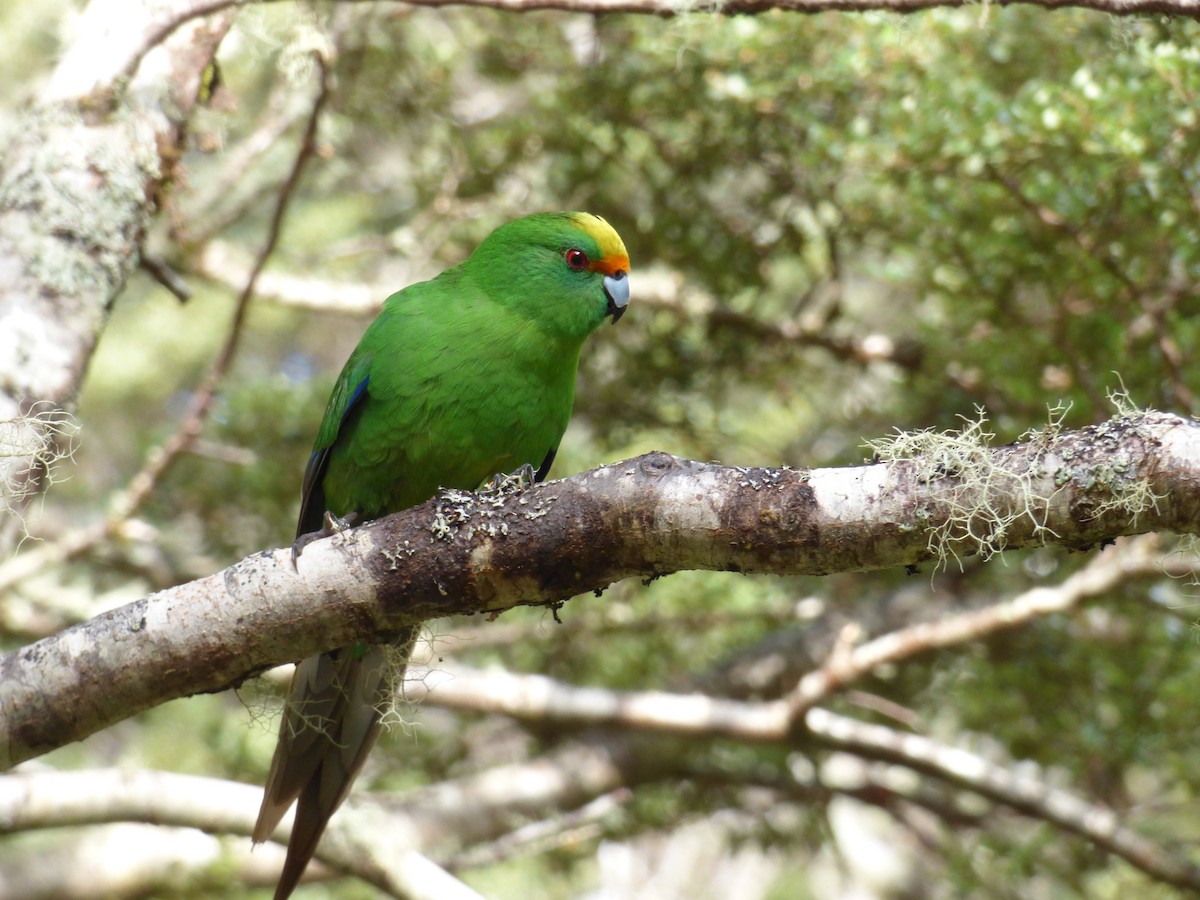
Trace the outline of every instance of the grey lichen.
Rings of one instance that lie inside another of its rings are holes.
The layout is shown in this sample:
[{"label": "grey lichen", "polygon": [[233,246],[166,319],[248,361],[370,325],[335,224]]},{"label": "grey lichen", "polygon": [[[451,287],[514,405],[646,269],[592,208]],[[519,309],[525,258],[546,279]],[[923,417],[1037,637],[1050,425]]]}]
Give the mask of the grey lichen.
[{"label": "grey lichen", "polygon": [[963,427],[957,431],[934,431],[899,432],[893,437],[866,442],[880,462],[912,461],[918,463],[916,478],[919,484],[938,484],[939,517],[922,506],[915,516],[928,532],[928,549],[941,568],[952,559],[962,564],[959,548],[966,546],[986,559],[1005,548],[1012,523],[1026,517],[1036,533],[1053,534],[1044,526],[1048,499],[1037,490],[1033,474],[1026,468],[1009,467],[990,447],[995,435],[987,430],[988,421],[982,409],[977,409],[974,419],[963,418]]},{"label": "grey lichen", "polygon": [[[79,422],[69,413],[48,402],[35,403],[23,416],[0,421],[0,515],[15,517],[23,531],[22,509],[32,493],[62,479],[61,465],[74,456],[80,430]],[[30,476],[36,472],[36,480]]]},{"label": "grey lichen", "polygon": [[5,157],[5,175],[0,186],[0,203],[11,227],[3,228],[3,240],[22,244],[30,275],[54,294],[68,296],[97,291],[108,298],[123,284],[137,257],[129,252],[149,222],[152,213],[151,190],[162,174],[153,134],[146,134],[132,118],[115,119],[102,125],[87,127],[78,113],[63,106],[39,110],[35,121],[28,123],[28,134],[57,136],[19,142],[9,147]]},{"label": "grey lichen", "polygon": [[1071,491],[1072,509],[1089,519],[1119,512],[1135,523],[1140,514],[1156,506],[1160,498],[1143,478],[1138,477],[1132,456],[1122,442],[1144,424],[1144,411],[1114,401],[1119,413],[1111,419],[1089,430],[1088,444],[1073,446],[1060,441],[1066,406],[1052,407],[1046,426],[1024,433],[1021,442],[1032,445],[1035,454],[1003,453],[996,449],[982,408],[957,431],[898,432],[894,437],[866,442],[879,462],[916,462],[916,482],[937,487],[937,515],[926,504],[917,508],[913,519],[928,532],[928,549],[941,568],[953,559],[961,564],[961,548],[986,558],[1006,548],[1013,525],[1022,521],[1043,539],[1056,536],[1046,523],[1049,508],[1061,492]]},{"label": "grey lichen", "polygon": [[508,536],[510,524],[505,520],[509,504],[514,499],[524,518],[530,520],[547,515],[548,507],[556,498],[537,498],[530,509],[530,499],[522,495],[533,483],[533,469],[526,467],[528,471],[524,469],[510,475],[501,474],[495,476],[474,492],[451,489],[441,491],[429,529],[434,540],[449,541],[461,538],[469,541],[480,533],[492,538]]}]

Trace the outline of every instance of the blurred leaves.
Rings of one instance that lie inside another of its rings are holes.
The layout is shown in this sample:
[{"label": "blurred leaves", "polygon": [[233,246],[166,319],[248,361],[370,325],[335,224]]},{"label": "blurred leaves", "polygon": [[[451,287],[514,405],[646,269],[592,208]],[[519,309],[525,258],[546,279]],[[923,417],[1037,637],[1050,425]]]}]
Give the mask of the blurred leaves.
[{"label": "blurred leaves", "polygon": [[[393,4],[271,5],[246,9],[222,53],[222,100],[205,113],[155,244],[184,273],[210,237],[257,247],[307,100],[289,62],[304,30],[317,29],[337,46],[337,88],[322,128],[323,152],[309,172],[271,268],[330,280],[390,285],[455,264],[497,223],[540,208],[589,208],[614,222],[632,253],[634,298],[628,318],[594,338],[585,354],[573,423],[554,472],[560,475],[651,448],[734,463],[822,465],[856,462],[869,454],[862,442],[898,428],[952,427],[983,404],[1002,441],[1045,423],[1050,406],[1067,405],[1066,426],[1107,418],[1116,388],[1143,405],[1196,414],[1200,260],[1200,23],[989,7],[911,15],[599,17],[404,8]],[[1138,580],[1083,611],[877,673],[858,687],[931,734],[1036,768],[1178,846],[1196,843],[1194,587]],[[516,611],[496,623],[444,622],[434,652],[455,658],[616,688],[745,692],[727,679],[735,665],[760,664],[758,691],[787,689],[769,674],[824,659],[842,622],[858,622],[869,636],[1066,577],[1083,557],[1052,550],[955,572],[885,573],[775,582],[699,572],[570,602],[559,627],[541,611]],[[261,304],[198,449],[167,477],[144,515],[158,537],[169,580],[212,571],[244,554],[290,542],[301,471],[331,382],[365,322]],[[171,425],[229,319],[223,287],[209,285],[184,308],[149,280],[135,280],[115,311],[84,390],[81,474],[49,495],[41,531],[93,514]],[[664,741],[651,750],[677,766],[597,832],[621,841],[720,810],[748,810],[763,845],[785,851],[776,882],[820,896],[819,877],[795,887],[796,869],[847,871],[826,794],[794,803],[779,783],[804,765],[776,749]],[[992,811],[975,826],[923,832],[930,896],[1113,896],[1148,888],[1145,879],[1076,840]],[[381,785],[406,787],[554,746],[564,735],[454,717],[426,709],[415,737],[399,735],[371,766]],[[508,897],[534,877],[547,897],[585,893],[598,841],[592,838],[482,876]],[[154,748],[156,728],[194,729],[239,777],[261,777],[269,758],[216,733],[210,711],[186,724],[144,716],[136,739]],[[15,56],[2,64],[10,75],[54,43],[45,25],[16,14],[19,3],[0,17]],[[115,545],[67,574],[90,585],[128,576],[132,549]],[[905,349],[868,358],[834,351],[841,341]],[[813,749],[809,767],[824,777],[829,755]],[[887,717],[842,698],[846,715]],[[222,705],[226,730],[248,727]]]}]

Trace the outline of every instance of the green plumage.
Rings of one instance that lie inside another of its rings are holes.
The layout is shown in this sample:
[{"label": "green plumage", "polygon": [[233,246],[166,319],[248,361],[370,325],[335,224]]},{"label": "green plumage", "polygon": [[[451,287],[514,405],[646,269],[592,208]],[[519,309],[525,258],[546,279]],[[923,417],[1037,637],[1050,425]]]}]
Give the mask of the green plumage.
[{"label": "green plumage", "polygon": [[[413,285],[391,296],[348,360],[333,391],[304,478],[298,536],[321,529],[325,512],[367,520],[421,503],[441,488],[473,489],[492,476],[529,465],[544,477],[569,419],[580,351],[587,336],[608,317],[619,318],[628,300],[628,257],[619,237],[601,218],[582,213],[547,213],[519,219],[494,231],[464,263],[427,282]],[[378,733],[379,707],[389,701],[383,648],[354,647],[305,660],[296,669],[254,839],[266,840],[294,800],[300,799],[287,862],[275,896],[288,897],[312,854],[329,818],[345,796]],[[397,636],[396,645],[408,648],[416,630]]]}]

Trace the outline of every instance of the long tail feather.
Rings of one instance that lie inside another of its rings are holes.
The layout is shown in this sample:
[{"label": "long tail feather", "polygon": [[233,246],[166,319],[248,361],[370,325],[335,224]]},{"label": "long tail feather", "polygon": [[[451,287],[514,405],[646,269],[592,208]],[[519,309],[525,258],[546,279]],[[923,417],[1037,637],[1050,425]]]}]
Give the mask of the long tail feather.
[{"label": "long tail feather", "polygon": [[[389,691],[396,665],[395,657],[387,646],[347,647],[302,661],[297,667],[291,683],[276,749],[252,840],[257,843],[268,839],[293,802],[299,800],[283,872],[276,889],[275,900],[285,900],[297,885],[333,813],[346,797],[380,731],[380,715],[390,701]],[[414,628],[398,636],[395,644],[406,658],[419,629]]]}]

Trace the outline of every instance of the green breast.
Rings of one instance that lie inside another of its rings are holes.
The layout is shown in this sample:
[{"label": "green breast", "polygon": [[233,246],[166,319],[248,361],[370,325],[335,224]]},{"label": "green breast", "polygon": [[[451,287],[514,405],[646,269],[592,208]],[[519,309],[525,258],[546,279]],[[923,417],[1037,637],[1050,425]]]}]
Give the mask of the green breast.
[{"label": "green breast", "polygon": [[368,395],[359,412],[343,424],[324,476],[325,500],[331,512],[342,515],[356,510],[371,518],[421,503],[442,487],[472,490],[494,474],[511,472],[527,463],[536,468],[559,443],[570,415],[581,342],[560,342],[546,335],[533,323],[480,297],[456,297],[452,305],[428,291],[412,296],[406,291],[370,328],[362,341],[373,346]]}]

